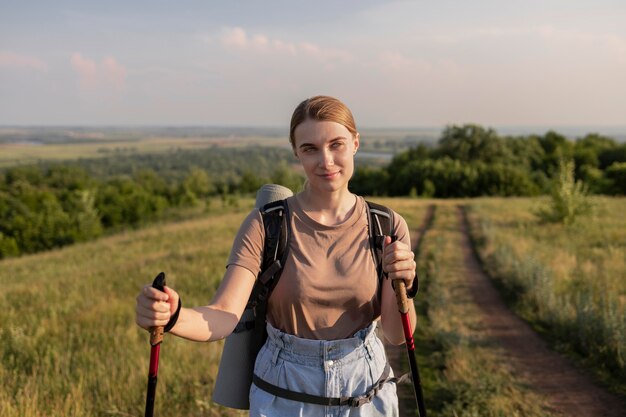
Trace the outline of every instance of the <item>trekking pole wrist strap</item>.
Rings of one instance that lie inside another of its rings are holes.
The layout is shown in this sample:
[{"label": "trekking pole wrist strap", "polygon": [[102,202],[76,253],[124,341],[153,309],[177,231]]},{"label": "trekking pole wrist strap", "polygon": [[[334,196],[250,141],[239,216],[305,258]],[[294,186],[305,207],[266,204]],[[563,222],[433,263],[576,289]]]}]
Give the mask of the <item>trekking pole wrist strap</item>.
[{"label": "trekking pole wrist strap", "polygon": [[179,314],[182,307],[182,301],[180,297],[179,297],[177,310],[176,311],[171,317],[170,319],[164,328],[164,332],[169,332],[175,325],[179,317]]}]

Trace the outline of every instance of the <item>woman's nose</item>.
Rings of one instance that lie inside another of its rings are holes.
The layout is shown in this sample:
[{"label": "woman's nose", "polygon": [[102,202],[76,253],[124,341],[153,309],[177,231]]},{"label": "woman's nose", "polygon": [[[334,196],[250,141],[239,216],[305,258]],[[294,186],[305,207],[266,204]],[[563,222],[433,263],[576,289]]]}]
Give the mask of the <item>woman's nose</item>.
[{"label": "woman's nose", "polygon": [[326,150],[320,153],[320,164],[323,166],[330,166],[334,165],[334,162],[332,152]]}]

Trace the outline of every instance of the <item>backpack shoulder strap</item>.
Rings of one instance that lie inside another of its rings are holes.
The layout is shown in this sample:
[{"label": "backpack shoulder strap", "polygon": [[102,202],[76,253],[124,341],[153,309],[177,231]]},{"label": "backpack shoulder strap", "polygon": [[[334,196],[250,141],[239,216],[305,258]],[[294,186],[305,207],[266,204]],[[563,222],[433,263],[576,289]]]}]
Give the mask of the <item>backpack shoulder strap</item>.
[{"label": "backpack shoulder strap", "polygon": [[287,256],[290,231],[289,211],[286,200],[280,200],[266,205],[260,210],[262,215],[265,238],[260,272],[255,282],[247,307],[254,310],[253,334],[251,344],[251,351],[255,353],[254,358],[267,338],[266,326],[266,318],[269,298],[279,279]]},{"label": "backpack shoulder strap", "polygon": [[382,257],[384,238],[386,236],[392,236],[393,240],[393,213],[388,207],[365,200],[368,214],[368,225],[370,241],[370,246],[375,263],[377,266],[377,271],[380,284],[384,275],[382,265]]},{"label": "backpack shoulder strap", "polygon": [[261,266],[261,270],[257,278],[250,301],[255,304],[267,301],[272,291],[276,285],[280,277],[287,256],[290,231],[289,212],[288,205],[285,199],[267,204],[260,210],[263,221],[265,236]]},{"label": "backpack shoulder strap", "polygon": [[261,273],[259,277],[263,284],[271,283],[269,281],[276,281],[276,276],[277,268],[281,270],[284,265],[287,245],[287,241],[289,237],[289,212],[286,200],[281,200],[265,205],[261,210],[265,234],[263,257],[261,267]]}]

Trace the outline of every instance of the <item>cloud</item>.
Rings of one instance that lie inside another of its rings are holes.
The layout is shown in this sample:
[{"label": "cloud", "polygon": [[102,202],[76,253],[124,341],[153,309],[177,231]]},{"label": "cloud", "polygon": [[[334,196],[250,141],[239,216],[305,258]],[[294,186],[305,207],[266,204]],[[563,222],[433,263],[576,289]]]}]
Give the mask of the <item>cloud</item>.
[{"label": "cloud", "polygon": [[95,88],[98,84],[98,80],[97,67],[95,61],[89,59],[84,57],[78,53],[74,53],[71,57],[71,63],[72,67],[78,74],[80,78],[80,83],[81,87],[87,89],[91,88]]},{"label": "cloud", "polygon": [[224,31],[223,35],[221,37],[222,44],[226,47],[232,47],[236,48],[245,49],[249,46],[249,40],[247,34],[242,28],[236,27],[234,28],[230,28]]},{"label": "cloud", "polygon": [[104,58],[103,65],[104,79],[111,85],[118,89],[122,89],[125,85],[126,71],[125,67],[121,66],[112,56],[108,56]]},{"label": "cloud", "polygon": [[0,51],[0,68],[9,68],[28,69],[40,71],[46,71],[48,67],[47,64],[38,58],[31,56],[18,54],[11,51]]},{"label": "cloud", "polygon": [[[240,27],[232,27],[224,29],[219,37],[220,44],[228,50],[235,52],[269,53],[296,56],[308,57],[324,61],[335,60],[342,62],[350,62],[353,56],[347,51],[335,48],[330,48],[324,47],[315,43],[305,41],[299,42],[286,41],[278,38],[272,38],[264,34],[259,33],[252,35],[247,33],[246,30]],[[206,36],[202,37],[206,42],[210,43]]]},{"label": "cloud", "polygon": [[76,51],[71,57],[70,62],[72,67],[79,77],[79,84],[83,89],[90,90],[98,88],[107,88],[112,87],[117,90],[123,89],[125,85],[126,73],[125,67],[118,63],[114,57],[109,56],[105,57],[99,66],[96,61],[85,57]]},{"label": "cloud", "polygon": [[626,38],[618,35],[607,33],[593,33],[589,32],[563,29],[557,28],[551,25],[544,25],[536,28],[536,32],[546,40],[561,41],[575,44],[577,46],[598,46],[603,47],[620,54],[626,54]]}]

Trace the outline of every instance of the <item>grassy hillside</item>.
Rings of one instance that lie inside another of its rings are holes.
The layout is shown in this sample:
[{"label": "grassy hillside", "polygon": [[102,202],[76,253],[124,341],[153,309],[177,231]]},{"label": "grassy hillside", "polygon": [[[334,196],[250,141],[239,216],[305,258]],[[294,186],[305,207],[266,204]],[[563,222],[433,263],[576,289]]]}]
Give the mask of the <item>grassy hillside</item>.
[{"label": "grassy hillside", "polygon": [[[223,274],[225,261],[238,226],[253,204],[248,199],[230,213],[212,213],[203,218],[160,225],[50,252],[0,261],[0,304],[1,341],[0,346],[0,415],[4,417],[83,416],[143,416],[149,352],[148,334],[134,324],[135,297],[141,287],[161,271],[167,272],[168,284],[178,289],[187,306],[202,304],[210,300]],[[427,232],[421,249],[420,266],[423,288],[416,300],[419,312],[417,345],[427,404],[432,415],[457,416],[548,416],[527,386],[510,375],[495,353],[497,348],[489,345],[475,331],[478,316],[467,295],[459,291],[462,276],[454,269],[455,239],[450,208],[455,202],[409,199],[376,199],[400,212],[414,231],[422,224],[429,205],[437,204],[434,227]],[[200,416],[230,416],[243,414],[211,404],[210,399],[222,347],[221,343],[207,344],[193,343],[166,336],[161,355],[157,407],[171,415]],[[611,254],[624,257],[622,209],[625,200],[610,200],[618,203],[604,215],[607,222],[599,232],[592,226],[588,232],[598,242],[605,233],[616,243],[592,253],[581,267],[603,255],[605,269],[613,262]],[[478,200],[477,216],[500,218],[504,225],[491,221],[496,226],[528,224],[523,230],[530,238],[531,220],[522,208],[532,205],[534,200]],[[562,245],[573,238],[570,234],[543,245]],[[551,235],[560,236],[560,231],[552,230]]]},{"label": "grassy hillside", "polygon": [[[169,285],[180,289],[186,305],[195,305],[208,302],[222,276],[225,261],[238,225],[252,205],[233,213],[184,222],[157,226],[47,253],[3,261],[0,269],[2,334],[0,377],[0,416],[76,416],[143,415],[149,351],[147,333],[134,324],[135,297],[142,285],[150,281],[160,271],[166,271]],[[166,405],[170,415],[230,415],[215,407],[209,407],[209,400],[221,350],[221,344],[194,344],[166,336],[162,351],[157,402],[161,408]]]}]

